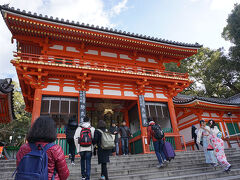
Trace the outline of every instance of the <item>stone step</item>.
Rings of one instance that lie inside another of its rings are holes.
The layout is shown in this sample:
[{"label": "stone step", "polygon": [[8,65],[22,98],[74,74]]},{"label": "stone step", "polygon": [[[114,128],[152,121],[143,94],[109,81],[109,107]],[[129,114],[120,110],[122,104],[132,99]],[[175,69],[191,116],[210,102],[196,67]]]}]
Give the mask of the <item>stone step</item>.
[{"label": "stone step", "polygon": [[232,176],[223,177],[211,179],[208,180],[240,180],[240,175],[234,175]]},{"label": "stone step", "polygon": [[[223,180],[224,178],[228,177],[227,174],[222,172],[221,167],[219,167],[215,170],[214,168],[210,166],[205,163],[205,159],[203,151],[189,151],[185,152],[176,152],[176,158],[167,165],[169,166],[159,169],[155,167],[158,163],[155,154],[143,154],[124,156],[111,156],[110,159],[111,162],[108,165],[108,170],[110,179],[115,180],[121,179],[124,180],[147,179],[152,180],[161,178],[165,180],[170,179],[179,179],[183,180],[192,179],[210,179],[219,178],[219,180]],[[240,169],[236,169],[240,167],[240,150],[232,148],[225,150],[227,157],[233,168],[229,175],[233,180],[235,176],[240,176]],[[11,176],[15,169],[16,165],[16,160],[0,160],[0,179],[8,179],[14,180]],[[70,161],[67,159],[68,164],[70,172],[69,180],[79,180],[81,172],[80,169],[80,158],[76,158],[76,165],[74,166],[70,165]],[[97,157],[93,157],[92,162],[91,179],[98,179],[100,176],[101,166],[97,162]],[[197,174],[199,176],[194,176]]]},{"label": "stone step", "polygon": [[[165,167],[160,169],[155,167],[142,169],[134,169],[136,170],[130,169],[131,170],[126,169],[121,171],[109,171],[109,177],[120,176],[126,176],[133,175],[138,176],[138,174],[142,174],[157,173],[162,177],[169,177],[185,175],[195,173],[203,173],[215,170],[215,168],[205,165],[207,166],[201,167],[202,166],[198,167],[196,166],[185,168],[165,168]],[[80,171],[76,172],[71,172],[70,179],[75,177],[79,175]],[[92,173],[92,178],[96,178],[100,176],[100,172],[96,173]],[[240,163],[236,163],[238,164],[234,164],[233,167],[240,167]],[[218,166],[217,170],[221,170],[223,168],[219,167]]]},{"label": "stone step", "polygon": [[[151,167],[144,167],[146,168],[141,167],[129,169],[121,169],[109,170],[109,174],[112,178],[112,176],[117,176],[137,174],[137,175],[143,173],[155,173],[161,171],[167,172],[167,174],[160,175],[163,177],[167,176],[170,176],[173,172],[173,175],[177,175],[175,173],[179,173],[178,175],[183,174],[183,175],[194,172],[204,172],[209,169],[213,169],[214,168],[210,166],[205,164],[198,163],[196,164],[189,164],[188,166],[184,165],[180,165],[177,167],[166,167],[162,169],[159,169],[155,167],[157,166]],[[70,168],[70,177],[68,178],[74,179],[74,178],[79,176],[81,171],[80,172],[80,167],[78,170],[74,171],[73,172]],[[0,177],[4,178],[11,177],[12,173],[14,172],[15,168],[10,172],[1,173],[2,176]],[[240,159],[238,159],[231,162],[229,163],[232,163],[233,167],[240,167],[239,160]],[[93,173],[93,170],[92,173],[92,178],[100,176],[100,171],[98,172]],[[220,167],[217,169],[221,169]]]},{"label": "stone step", "polygon": [[[207,180],[213,178],[211,179],[222,177],[233,176],[240,175],[240,169],[232,169],[232,171],[228,174],[220,170],[213,171],[212,169],[208,170],[210,171],[197,173],[193,172],[192,174],[186,174],[188,175],[182,174],[184,175],[179,175],[172,177],[166,176],[168,177],[163,177],[161,172],[157,173],[152,173],[133,175],[123,176],[119,176],[111,177],[111,180]],[[96,180],[99,178],[92,178],[92,180]],[[77,180],[75,179],[70,179],[73,180]],[[166,172],[165,172],[166,174],[168,173]]]},{"label": "stone step", "polygon": [[[152,159],[147,159],[143,161],[143,160],[134,161],[116,162],[118,161],[113,162],[111,161],[109,165],[109,169],[116,169],[117,166],[118,168],[119,169],[123,169],[127,168],[128,169],[132,167],[141,167],[152,167],[157,165],[158,163],[158,162],[155,156],[153,156]],[[181,165],[184,161],[185,166],[186,165],[192,164],[198,162],[204,163],[205,162],[205,158],[206,157],[202,156],[201,157],[197,159],[191,158],[185,158],[180,160],[176,159],[172,161],[169,163],[169,167],[173,168],[173,167]],[[6,163],[1,165],[4,168],[0,168],[0,172],[4,171],[4,172],[8,171],[12,171],[13,168],[14,170],[16,166],[15,163],[10,164]],[[78,164],[77,161],[75,166],[73,166],[69,163],[68,162],[69,169],[73,170],[72,171],[76,170],[80,170],[80,158]],[[235,160],[240,158],[240,154],[236,153],[232,154],[229,154],[227,158],[230,160],[232,159],[236,159]],[[99,164],[93,164],[92,162],[92,170],[93,172],[100,171],[100,166],[97,165]]]},{"label": "stone step", "polygon": [[[187,151],[175,152],[176,154],[176,156],[181,156],[192,155],[201,154],[205,153],[201,150],[198,150],[194,151]],[[152,156],[156,154],[152,153],[150,154],[136,154],[130,155],[133,156],[136,158],[141,157]],[[224,152],[240,152],[240,149],[232,148],[228,148],[224,150],[226,151]],[[10,162],[15,162],[15,159],[12,159],[8,160],[0,160],[0,165],[3,162],[9,161]],[[121,156],[120,157],[121,157],[124,159],[124,158],[128,158],[130,156]],[[114,158],[120,156],[116,156],[115,157],[111,157]]]},{"label": "stone step", "polygon": [[[140,167],[146,168],[155,167],[158,163],[158,162],[155,156],[154,159],[146,161],[137,161],[133,162],[133,160],[129,165],[129,162],[120,163],[114,162],[115,163],[112,162],[108,164],[108,169],[113,171],[115,170],[120,171],[123,169],[132,169],[130,168],[135,167],[142,168]],[[193,159],[183,159],[182,161],[178,161],[174,160],[169,163],[168,167],[171,168],[179,168],[184,163],[185,166],[190,166],[193,164],[200,163],[204,164],[206,158],[202,157],[197,160]],[[16,168],[15,164],[10,164],[12,165],[7,164],[3,164],[3,166],[1,166],[5,168],[0,168],[0,172],[11,172]],[[76,171],[80,171],[80,161],[78,165],[78,163],[74,166],[72,166],[69,162],[68,165],[69,169],[73,172]],[[238,160],[240,161],[240,155],[236,154],[232,155],[230,155],[228,156],[229,162],[232,162]],[[94,164],[96,165],[92,165],[92,172],[97,172],[101,171],[101,169],[100,165]]]},{"label": "stone step", "polygon": [[[156,157],[154,159],[147,161],[142,161],[128,162],[114,163],[110,162],[108,165],[109,169],[116,169],[116,167],[123,169],[127,168],[128,169],[132,167],[140,167],[145,165],[148,167],[156,166],[158,163],[158,161]],[[183,163],[186,165],[193,164],[197,162],[201,163],[205,163],[205,157],[202,157],[196,160],[194,159],[185,159],[181,161],[177,161],[173,160],[169,163],[169,167],[172,167],[182,165]],[[240,155],[232,155],[227,157],[230,162],[232,161],[230,160],[239,160],[240,162]],[[75,169],[80,169],[80,165],[76,165],[73,167],[69,167],[74,170]],[[100,166],[92,166],[92,170],[94,168],[96,168],[98,172],[99,171],[101,170]]]}]

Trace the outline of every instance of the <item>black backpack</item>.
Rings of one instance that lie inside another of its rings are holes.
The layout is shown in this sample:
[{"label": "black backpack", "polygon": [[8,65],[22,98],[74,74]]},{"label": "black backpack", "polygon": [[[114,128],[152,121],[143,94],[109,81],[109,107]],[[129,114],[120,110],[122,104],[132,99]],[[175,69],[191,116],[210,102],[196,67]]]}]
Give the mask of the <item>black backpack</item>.
[{"label": "black backpack", "polygon": [[158,140],[162,140],[160,139],[164,138],[164,133],[160,126],[157,124],[151,126],[153,133],[154,131],[154,137]]},{"label": "black backpack", "polygon": [[80,146],[84,147],[88,147],[92,145],[92,137],[90,128],[82,128],[81,132],[80,133],[80,137],[78,138],[78,142],[80,145]]}]

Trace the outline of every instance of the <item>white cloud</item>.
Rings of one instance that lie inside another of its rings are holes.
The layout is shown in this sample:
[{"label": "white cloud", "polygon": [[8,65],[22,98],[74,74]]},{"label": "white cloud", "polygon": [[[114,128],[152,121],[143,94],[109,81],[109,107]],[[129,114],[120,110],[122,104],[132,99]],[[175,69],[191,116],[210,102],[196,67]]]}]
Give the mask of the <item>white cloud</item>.
[{"label": "white cloud", "polygon": [[230,12],[233,7],[234,4],[239,3],[240,3],[240,0],[189,0],[189,1],[194,3],[199,2],[203,2],[208,4],[211,10],[220,10],[228,12]]},{"label": "white cloud", "polygon": [[240,0],[211,0],[210,7],[212,10],[223,10],[229,12],[230,12],[233,7],[234,4],[236,3],[240,3]]},{"label": "white cloud", "polygon": [[110,14],[112,16],[121,14],[120,13],[120,12],[127,9],[126,5],[128,1],[129,0],[124,0],[120,2],[115,6],[111,9]]},{"label": "white cloud", "polygon": [[[40,0],[0,0],[0,5],[6,4],[10,3],[9,7],[14,7],[23,10],[40,13],[46,15],[61,18],[67,19],[71,21],[73,20],[76,22],[92,24],[102,26],[106,26],[111,27],[115,26],[111,21],[111,17],[118,15],[124,10],[126,9],[127,0],[122,0],[119,2],[114,4],[106,10],[105,6],[106,1],[102,0]],[[2,18],[0,16],[0,42],[1,46],[0,53],[0,78],[12,77],[15,80],[17,80],[17,75],[13,66],[10,61],[13,57],[12,51],[16,51],[16,44],[11,44],[11,34]]]}]

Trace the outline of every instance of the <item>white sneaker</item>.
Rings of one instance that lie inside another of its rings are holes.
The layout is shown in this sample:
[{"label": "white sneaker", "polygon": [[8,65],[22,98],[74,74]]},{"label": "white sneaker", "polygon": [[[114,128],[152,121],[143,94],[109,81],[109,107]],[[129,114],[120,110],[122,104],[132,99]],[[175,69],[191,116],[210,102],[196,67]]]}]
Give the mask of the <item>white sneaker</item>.
[{"label": "white sneaker", "polygon": [[164,159],[164,163],[168,164],[169,161],[165,160]]},{"label": "white sneaker", "polygon": [[163,166],[163,164],[159,164],[158,166],[157,164],[157,168],[162,168]]},{"label": "white sneaker", "polygon": [[105,176],[101,176],[100,180],[105,180]]},{"label": "white sneaker", "polygon": [[74,166],[76,164],[74,162],[70,162],[72,163],[70,164]]}]

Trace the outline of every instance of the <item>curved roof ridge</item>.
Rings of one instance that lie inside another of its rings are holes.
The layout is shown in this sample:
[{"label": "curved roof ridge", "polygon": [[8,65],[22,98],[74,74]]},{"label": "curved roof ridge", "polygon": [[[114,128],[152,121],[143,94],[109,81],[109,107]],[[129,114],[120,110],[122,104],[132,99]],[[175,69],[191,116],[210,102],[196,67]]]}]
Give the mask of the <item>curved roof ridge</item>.
[{"label": "curved roof ridge", "polygon": [[54,20],[53,16],[48,17],[47,15],[43,16],[42,14],[38,14],[35,12],[33,13],[30,11],[27,12],[26,10],[15,9],[14,7],[9,7],[8,3],[4,5],[0,5],[0,9],[1,11],[4,10],[24,15],[30,17],[38,18],[44,20],[60,23],[67,25],[72,25],[78,27],[86,28],[94,30],[96,30],[104,32],[112,33],[120,35],[128,36],[129,37],[140,38],[140,39],[152,41],[160,43],[165,43],[171,45],[175,45],[183,47],[196,48],[200,48],[203,46],[198,43],[193,44],[191,43],[185,43],[176,41],[161,39],[163,38],[158,38],[144,35],[136,33],[137,34],[133,33],[124,31],[111,28],[107,27],[102,27],[104,26],[99,27],[98,25],[91,25],[83,23],[81,23],[73,21],[65,20],[62,17],[61,19],[57,17]]},{"label": "curved roof ridge", "polygon": [[[214,103],[230,105],[240,105],[240,94],[237,94],[229,98],[212,98],[206,97],[194,96],[178,94],[178,95],[173,98],[174,103],[179,104],[184,104],[192,102],[195,100],[199,100],[207,102]],[[239,98],[236,98],[237,97]]]}]

